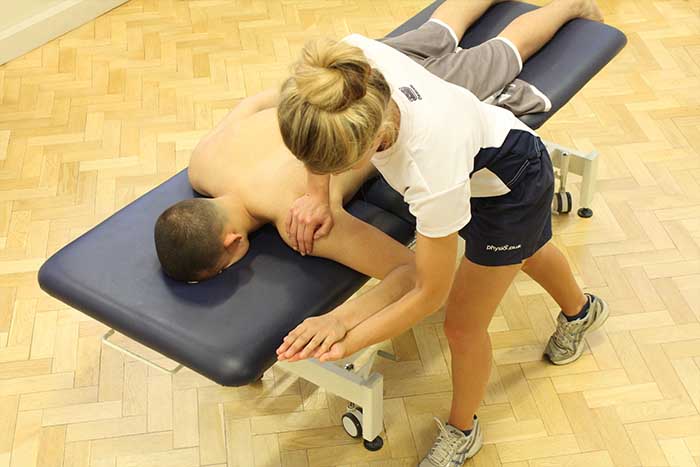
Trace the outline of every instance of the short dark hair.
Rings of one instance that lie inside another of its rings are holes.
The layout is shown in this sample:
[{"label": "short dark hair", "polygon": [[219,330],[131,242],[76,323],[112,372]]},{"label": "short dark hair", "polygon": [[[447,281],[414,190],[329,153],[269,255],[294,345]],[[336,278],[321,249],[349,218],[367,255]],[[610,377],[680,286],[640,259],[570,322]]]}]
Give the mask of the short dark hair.
[{"label": "short dark hair", "polygon": [[154,235],[157,254],[164,271],[169,276],[176,280],[183,281],[199,280],[202,276],[215,268],[224,251],[222,237],[224,222],[218,208],[208,199],[196,198],[179,202],[165,210],[159,217],[156,223]]}]

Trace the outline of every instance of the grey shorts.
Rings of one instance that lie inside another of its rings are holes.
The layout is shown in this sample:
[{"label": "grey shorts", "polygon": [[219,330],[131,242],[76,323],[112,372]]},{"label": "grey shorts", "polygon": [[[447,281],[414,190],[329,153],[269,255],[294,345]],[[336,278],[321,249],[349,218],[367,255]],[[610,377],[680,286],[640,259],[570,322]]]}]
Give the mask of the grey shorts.
[{"label": "grey shorts", "polygon": [[395,37],[384,38],[379,41],[403,53],[440,78],[469,90],[480,100],[509,109],[516,115],[546,111],[551,108],[551,104],[546,96],[533,86],[516,78],[522,70],[522,60],[516,46],[506,38],[498,37],[468,49],[461,49],[455,32],[445,23],[436,19],[431,19],[420,27]]}]

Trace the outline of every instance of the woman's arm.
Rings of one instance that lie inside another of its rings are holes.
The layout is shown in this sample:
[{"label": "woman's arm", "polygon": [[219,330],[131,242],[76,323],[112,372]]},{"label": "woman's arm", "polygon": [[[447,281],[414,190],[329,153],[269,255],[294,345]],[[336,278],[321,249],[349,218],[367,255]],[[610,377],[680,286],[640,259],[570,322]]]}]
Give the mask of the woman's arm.
[{"label": "woman's arm", "polygon": [[321,361],[329,361],[343,358],[371,345],[399,335],[409,329],[424,318],[438,310],[446,301],[452,286],[456,268],[457,233],[441,238],[429,238],[419,234],[416,247],[416,283],[414,288],[397,301],[365,320],[348,332],[343,340],[334,344],[328,352],[318,355]]},{"label": "woman's arm", "polygon": [[[349,301],[324,316],[307,320],[285,338],[285,342],[278,350],[279,358],[295,361],[311,357],[319,358],[323,356],[328,360],[334,360],[355,352],[360,349],[400,334],[428,315],[438,310],[446,300],[454,278],[457,247],[457,233],[438,239],[418,235],[415,258],[415,268],[407,269],[396,267],[387,274],[383,281],[360,297]],[[377,267],[383,266],[381,259],[381,250],[358,244],[360,254],[371,252],[364,261]],[[348,331],[343,340],[337,336],[337,329]],[[327,326],[325,331],[316,328],[320,324]],[[327,334],[333,334],[332,339],[327,339]],[[338,355],[340,349],[346,349]],[[339,253],[347,250],[341,249]]]},{"label": "woman's arm", "polygon": [[292,248],[304,255],[311,254],[314,247],[314,241],[328,235],[334,225],[334,221],[330,205],[329,193],[331,174],[322,175],[313,173],[307,170],[307,186],[306,193],[294,202],[288,213],[286,221],[286,230],[291,242]]}]

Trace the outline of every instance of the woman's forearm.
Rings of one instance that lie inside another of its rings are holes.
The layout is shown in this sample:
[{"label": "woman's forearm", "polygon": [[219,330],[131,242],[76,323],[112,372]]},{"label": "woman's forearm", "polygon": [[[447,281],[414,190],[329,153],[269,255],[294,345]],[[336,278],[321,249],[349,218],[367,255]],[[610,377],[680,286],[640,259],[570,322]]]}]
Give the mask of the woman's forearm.
[{"label": "woman's forearm", "polygon": [[346,302],[335,309],[329,314],[334,314],[349,331],[373,315],[401,298],[415,286],[415,266],[411,264],[405,264],[394,269],[378,284],[362,295]]}]

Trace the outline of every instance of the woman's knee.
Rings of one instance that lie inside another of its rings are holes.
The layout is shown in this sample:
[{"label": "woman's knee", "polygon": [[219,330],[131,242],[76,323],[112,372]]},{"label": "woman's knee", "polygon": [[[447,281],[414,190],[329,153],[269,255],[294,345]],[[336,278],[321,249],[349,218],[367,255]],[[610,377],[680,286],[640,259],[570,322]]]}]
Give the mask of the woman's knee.
[{"label": "woman's knee", "polygon": [[467,348],[476,345],[481,345],[485,339],[488,339],[488,323],[484,324],[474,323],[469,324],[457,322],[454,320],[447,319],[443,326],[445,334],[451,347]]}]

